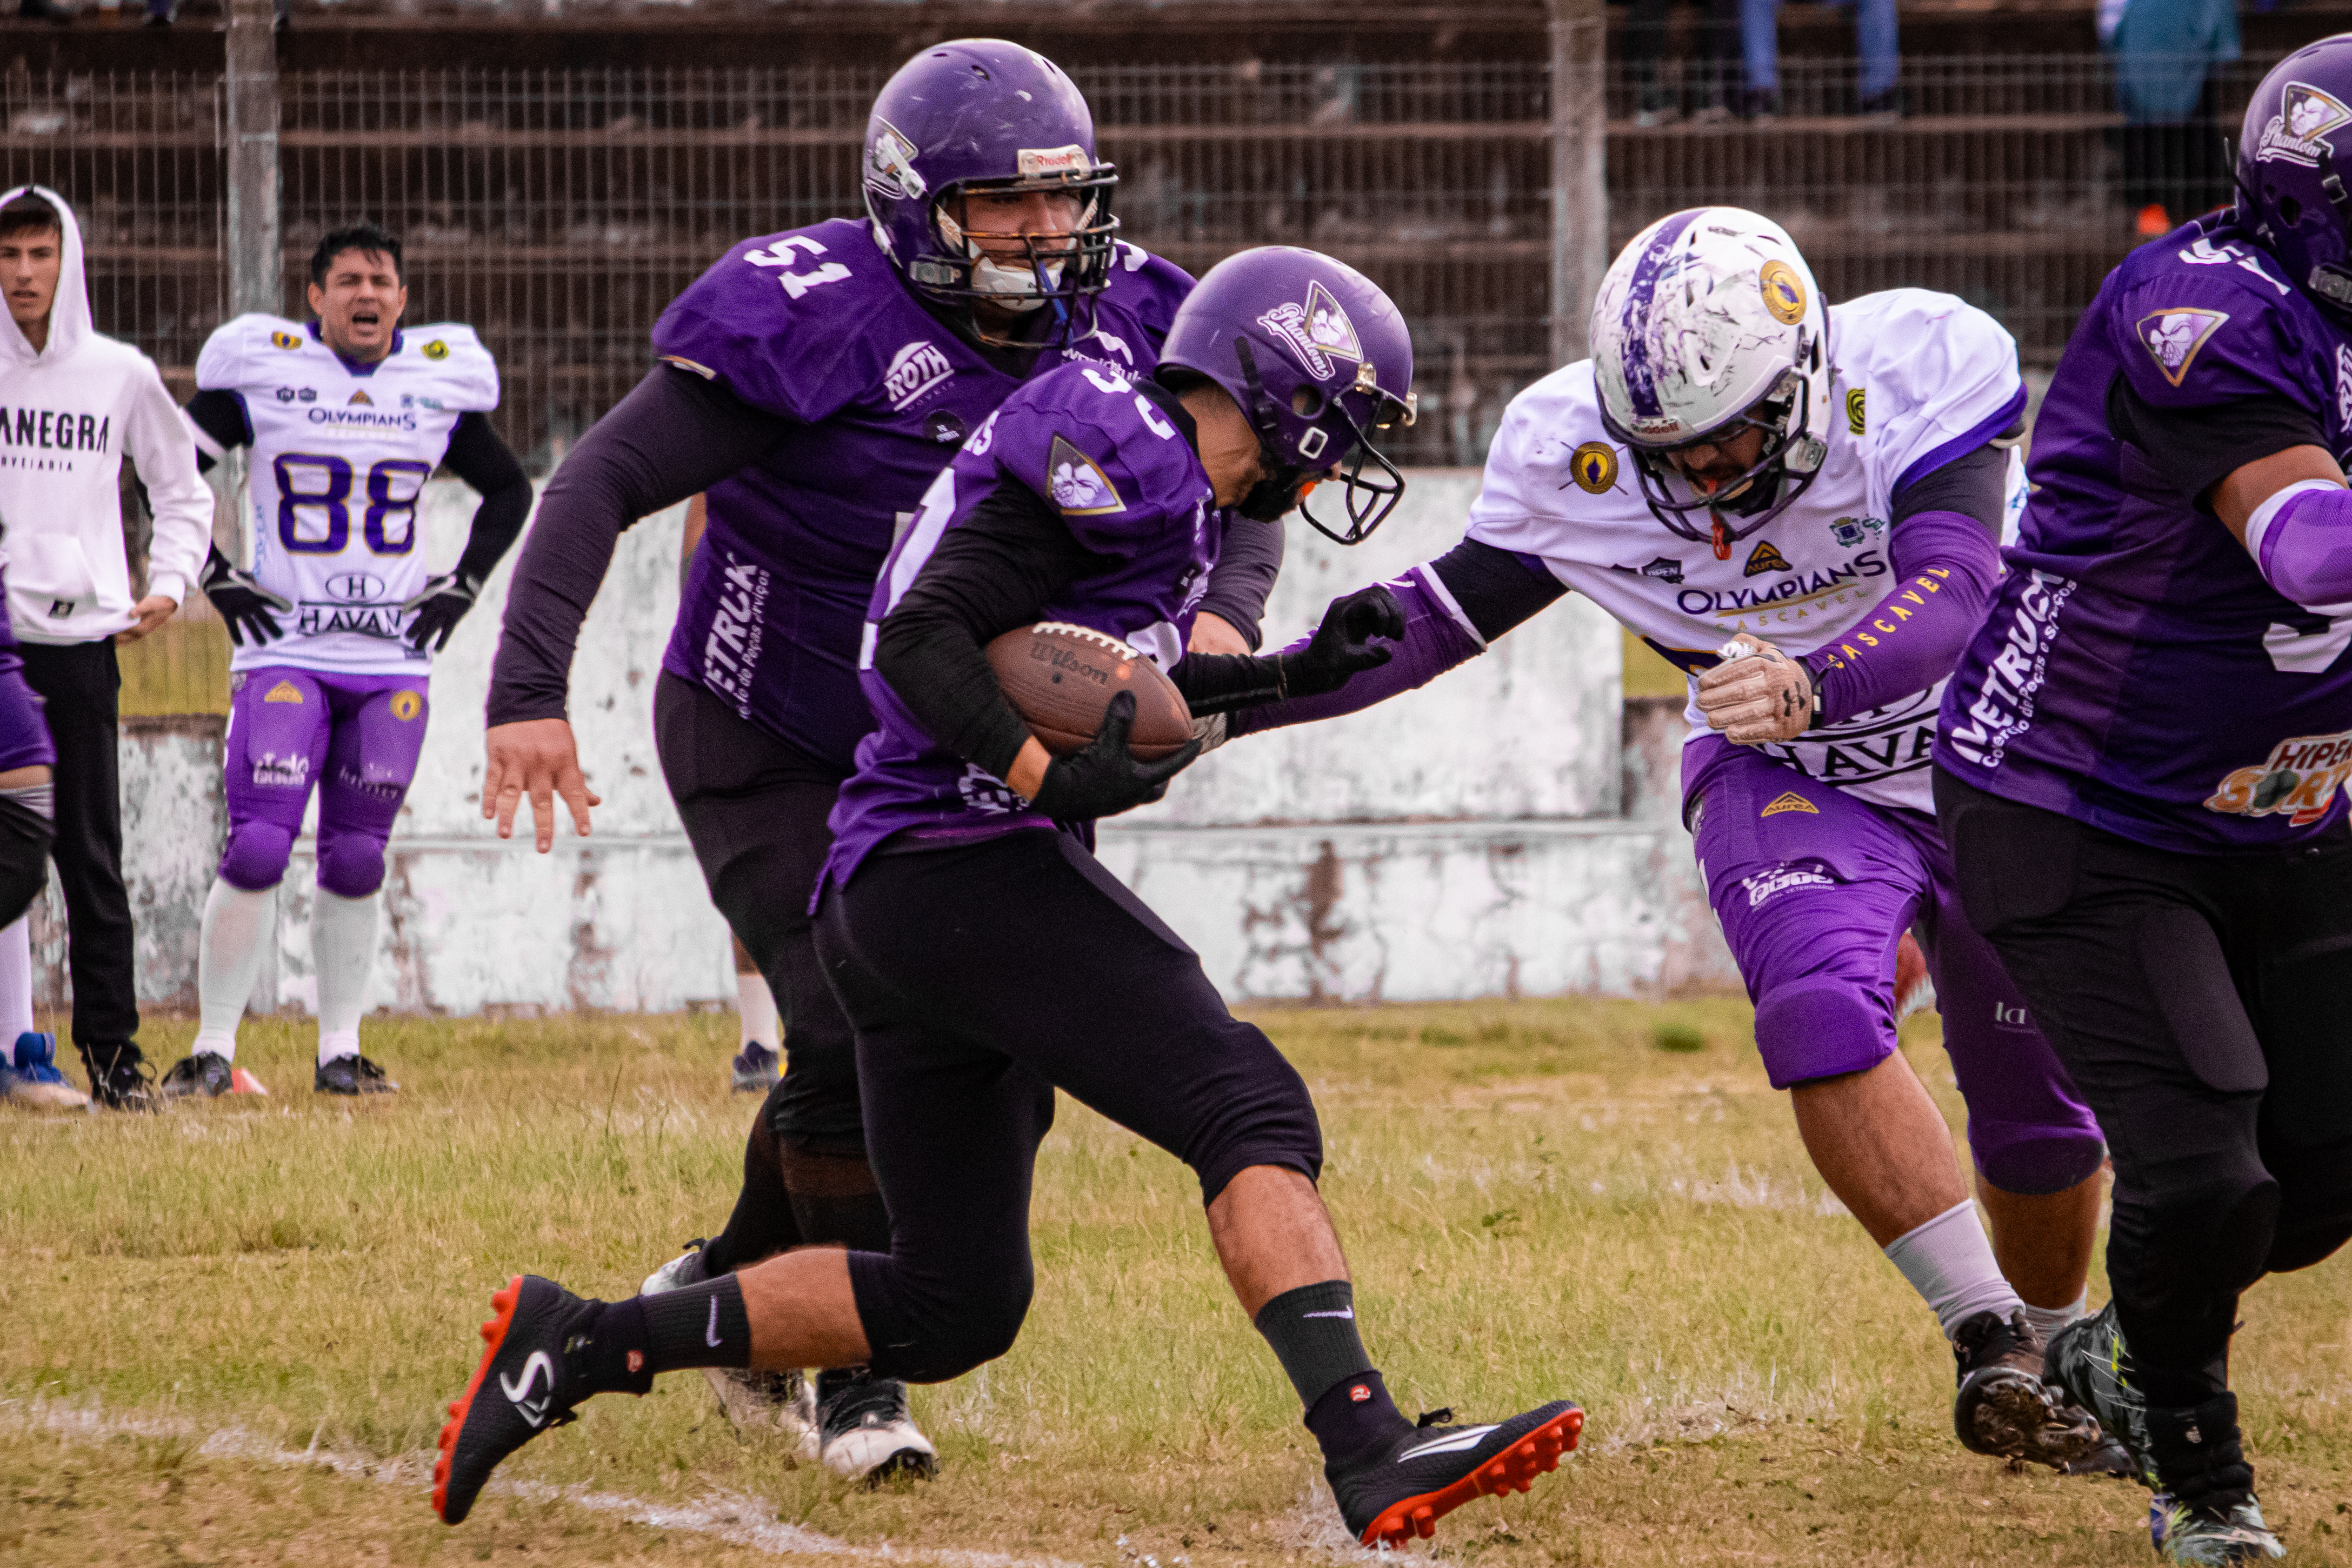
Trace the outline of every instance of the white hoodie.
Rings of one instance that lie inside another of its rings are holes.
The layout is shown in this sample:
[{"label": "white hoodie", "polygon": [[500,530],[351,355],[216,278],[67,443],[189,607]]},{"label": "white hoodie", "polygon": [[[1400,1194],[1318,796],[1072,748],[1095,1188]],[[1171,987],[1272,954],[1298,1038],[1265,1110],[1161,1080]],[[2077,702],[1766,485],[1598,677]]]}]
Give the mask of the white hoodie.
[{"label": "white hoodie", "polygon": [[197,471],[189,430],[152,361],[132,346],[97,334],[92,328],[80,232],[71,207],[48,189],[25,184],[0,194],[0,206],[27,193],[45,198],[59,214],[63,260],[45,349],[37,352],[5,308],[0,310],[0,523],[4,523],[8,608],[18,640],[52,644],[99,641],[135,623],[118,486],[126,452],[147,490],[154,516],[148,591],[184,603],[207,554],[214,510],[212,494]]}]

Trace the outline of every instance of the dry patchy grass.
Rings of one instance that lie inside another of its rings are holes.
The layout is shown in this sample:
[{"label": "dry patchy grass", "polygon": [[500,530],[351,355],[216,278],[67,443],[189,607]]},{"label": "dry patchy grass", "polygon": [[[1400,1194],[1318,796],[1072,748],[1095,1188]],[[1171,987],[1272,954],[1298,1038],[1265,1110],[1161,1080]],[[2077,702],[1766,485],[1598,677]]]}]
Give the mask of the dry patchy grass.
[{"label": "dry patchy grass", "polygon": [[[991,1568],[1039,1560],[1178,1566],[1349,1558],[1286,1385],[1221,1283],[1189,1176],[1175,1162],[1067,1102],[1042,1160],[1034,1229],[1041,1288],[1023,1341],[1003,1361],[916,1397],[945,1461],[939,1481],[857,1493],[732,1436],[698,1377],[671,1378],[644,1402],[606,1397],[501,1469],[510,1489],[455,1531],[430,1520],[422,1476],[442,1406],[468,1375],[489,1290],[520,1269],[614,1296],[730,1207],[751,1103],[722,1092],[731,1018],[371,1023],[368,1047],[407,1087],[393,1103],[319,1103],[307,1092],[309,1030],[261,1021],[240,1055],[280,1092],[145,1119],[0,1117],[0,1561],[32,1563],[843,1561],[844,1553]],[[1478,1505],[1448,1521],[1433,1555],[1496,1563],[2141,1563],[2147,1551],[2137,1489],[2014,1472],[1961,1453],[1948,1436],[1949,1361],[1930,1318],[1821,1187],[1751,1053],[1746,1008],[1719,998],[1652,1005],[1572,999],[1458,1007],[1265,1011],[1260,1019],[1315,1085],[1330,1149],[1326,1186],[1354,1261],[1369,1342],[1402,1401],[1492,1416],[1566,1392],[1587,1406],[1589,1447],[1527,1497]],[[2238,1375],[2269,1511],[2301,1563],[2347,1563],[2350,1287],[2335,1264],[2261,1286],[2249,1301]],[[1913,1058],[1958,1119],[1930,1019]],[[148,1048],[168,1061],[191,1030],[159,1025]]]}]

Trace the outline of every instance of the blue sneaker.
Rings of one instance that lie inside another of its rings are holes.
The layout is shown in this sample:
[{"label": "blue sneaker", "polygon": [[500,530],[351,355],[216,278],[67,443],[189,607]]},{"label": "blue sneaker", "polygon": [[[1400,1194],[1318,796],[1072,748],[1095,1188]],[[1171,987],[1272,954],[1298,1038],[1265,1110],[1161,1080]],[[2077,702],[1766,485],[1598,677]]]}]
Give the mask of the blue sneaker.
[{"label": "blue sneaker", "polygon": [[45,1032],[28,1031],[20,1034],[0,1062],[0,1093],[15,1103],[45,1108],[87,1108],[90,1098],[72,1085],[55,1063],[55,1036]]}]

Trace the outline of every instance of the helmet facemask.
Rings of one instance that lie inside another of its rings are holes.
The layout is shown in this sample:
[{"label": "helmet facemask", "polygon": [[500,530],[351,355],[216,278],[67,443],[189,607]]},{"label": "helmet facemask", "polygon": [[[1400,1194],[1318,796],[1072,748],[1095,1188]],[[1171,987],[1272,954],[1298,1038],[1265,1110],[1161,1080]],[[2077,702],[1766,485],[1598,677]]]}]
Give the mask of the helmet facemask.
[{"label": "helmet facemask", "polygon": [[[1109,164],[1096,164],[1082,173],[960,182],[943,187],[928,209],[931,255],[915,259],[906,267],[908,279],[929,298],[961,308],[964,330],[977,342],[999,348],[1061,347],[1093,331],[1093,299],[1107,287],[1119,221],[1108,209],[1118,176]],[[1074,222],[1066,233],[1007,235],[969,228],[949,211],[964,195],[1033,193],[1069,195],[1077,205]],[[1012,330],[993,329],[983,324],[978,306],[1007,308],[1016,317]],[[1019,241],[1019,254],[1001,259],[982,241]],[[1042,335],[1032,328],[1031,318],[1051,307],[1053,326]]]},{"label": "helmet facemask", "polygon": [[[1823,374],[1822,345],[1809,334],[1800,334],[1796,367],[1782,371],[1765,395],[1744,412],[1701,435],[1664,446],[1644,446],[1601,408],[1602,425],[1631,454],[1643,497],[1653,515],[1678,536],[1710,545],[1717,559],[1729,558],[1732,544],[1768,526],[1811,486],[1827,456],[1826,440],[1811,430],[1813,399],[1809,383],[1813,375]],[[1672,460],[1672,455],[1699,445],[1719,446],[1753,428],[1765,436],[1758,458],[1741,473],[1704,495]],[[1672,482],[1680,481],[1691,498],[1677,498]],[[1703,532],[1693,520],[1703,512],[1709,525]]]},{"label": "helmet facemask", "polygon": [[[1314,384],[1301,384],[1291,395],[1291,413],[1312,423],[1295,443],[1301,463],[1289,460],[1275,443],[1283,433],[1283,419],[1260,379],[1249,340],[1237,335],[1233,341],[1249,398],[1249,414],[1260,438],[1261,464],[1266,474],[1237,505],[1244,517],[1275,523],[1294,508],[1317,530],[1344,547],[1360,543],[1391,514],[1403,494],[1406,481],[1398,466],[1376,444],[1375,432],[1413,423],[1416,412],[1412,393],[1402,400],[1376,386],[1370,362],[1360,362],[1358,382],[1336,397],[1328,397]],[[1307,506],[1308,494],[1327,479],[1340,486],[1347,524],[1339,529],[1328,525]],[[1365,405],[1367,417],[1360,421],[1349,404],[1351,397]],[[1334,423],[1347,434],[1335,438]]]}]

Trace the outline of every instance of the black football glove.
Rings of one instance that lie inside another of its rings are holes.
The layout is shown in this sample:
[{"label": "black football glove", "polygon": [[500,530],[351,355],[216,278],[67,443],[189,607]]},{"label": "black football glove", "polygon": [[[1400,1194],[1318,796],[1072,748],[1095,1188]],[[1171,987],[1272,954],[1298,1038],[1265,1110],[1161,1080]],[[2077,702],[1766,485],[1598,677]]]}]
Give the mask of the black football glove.
[{"label": "black football glove", "polygon": [[415,613],[406,636],[412,646],[421,651],[438,652],[445,648],[457,625],[474,606],[481,583],[459,570],[429,579],[421,593],[402,604],[403,611]]},{"label": "black football glove", "polygon": [[1201,755],[1202,743],[1198,738],[1157,762],[1140,762],[1132,756],[1128,747],[1136,710],[1136,697],[1129,691],[1112,696],[1096,737],[1083,750],[1050,763],[1032,804],[1056,821],[1068,821],[1109,817],[1161,799],[1173,777]]},{"label": "black football glove", "polygon": [[1377,636],[1392,643],[1403,640],[1406,628],[1402,607],[1389,588],[1377,584],[1332,601],[1305,649],[1279,655],[1282,695],[1286,698],[1314,696],[1338,690],[1353,674],[1385,664],[1394,655],[1392,647],[1373,645],[1370,640]]},{"label": "black football glove", "polygon": [[211,552],[200,579],[200,587],[222,618],[235,644],[243,647],[248,636],[256,646],[265,645],[283,633],[271,611],[291,612],[291,601],[261,586],[250,573],[236,568],[216,546]]}]

